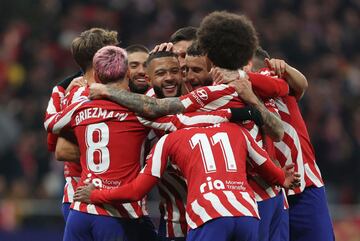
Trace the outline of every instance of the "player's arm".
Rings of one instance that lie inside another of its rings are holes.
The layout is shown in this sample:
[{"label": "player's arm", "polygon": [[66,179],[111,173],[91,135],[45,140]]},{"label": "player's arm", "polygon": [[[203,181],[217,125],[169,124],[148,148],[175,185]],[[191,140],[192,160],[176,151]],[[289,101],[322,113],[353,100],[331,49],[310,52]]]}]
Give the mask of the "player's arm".
[{"label": "player's arm", "polygon": [[55,152],[55,156],[56,160],[60,161],[73,162],[79,162],[80,157],[80,153],[78,145],[70,141],[65,137],[59,136],[56,145]]},{"label": "player's arm", "polygon": [[181,102],[178,97],[159,99],[153,98],[148,96],[134,93],[120,87],[116,84],[109,84],[105,85],[103,84],[95,83],[90,86],[90,99],[97,99],[104,98],[109,99],[128,108],[136,113],[140,114],[147,118],[157,118],[166,115],[182,113],[185,109],[183,104]]},{"label": "player's arm", "polygon": [[44,126],[45,130],[50,133],[59,134],[61,130],[62,130],[70,126],[71,118],[74,112],[84,103],[88,101],[87,95],[85,92],[85,88],[83,87],[79,90],[77,90],[79,94],[79,97],[75,98],[73,98],[74,101],[75,102],[67,106],[61,111],[53,113],[49,113],[47,112],[45,117]]},{"label": "player's arm", "polygon": [[284,133],[284,129],[281,121],[279,117],[269,111],[264,105],[256,96],[253,92],[251,86],[250,82],[245,80],[236,80],[228,84],[235,88],[240,98],[260,112],[263,122],[263,129],[266,134],[270,136],[273,141],[279,141],[283,139]]},{"label": "player's arm", "polygon": [[260,98],[274,98],[288,95],[289,93],[289,86],[287,82],[286,81],[282,79],[264,75],[257,73],[247,73],[253,89]]},{"label": "player's arm", "polygon": [[281,77],[285,78],[289,85],[292,93],[298,100],[301,99],[308,87],[308,82],[305,76],[299,71],[285,62],[284,60],[278,59],[265,59],[265,62],[271,70],[275,71],[276,74]]},{"label": "player's arm", "polygon": [[147,163],[141,172],[134,180],[129,183],[119,187],[108,190],[109,189],[97,189],[92,185],[82,187],[78,187],[75,193],[74,198],[75,201],[80,201],[90,203],[107,203],[109,204],[121,202],[131,202],[139,200],[147,194],[157,182],[165,170],[168,156],[171,145],[170,143],[166,141],[168,134],[161,138],[152,149],[148,157]]},{"label": "player's arm", "polygon": [[182,114],[173,115],[169,115],[153,120],[149,120],[139,117],[138,118],[141,123],[146,126],[155,129],[166,131],[174,131],[185,128],[194,127],[204,127],[218,123],[226,122],[230,121],[235,122],[240,122],[250,120],[254,121],[261,126],[262,120],[260,113],[256,109],[249,107],[245,107],[243,108],[237,108],[221,109],[216,111],[204,112],[193,112]]},{"label": "player's arm", "polygon": [[255,171],[261,175],[266,181],[272,184],[277,184],[282,186],[286,188],[294,188],[300,184],[300,174],[296,173],[292,170],[294,166],[293,164],[286,166],[282,169],[276,166],[271,160],[271,159],[265,150],[258,146],[258,145],[251,136],[249,132],[244,128],[242,128],[242,132],[244,136],[247,146],[248,155],[248,159],[249,163],[253,166]]}]

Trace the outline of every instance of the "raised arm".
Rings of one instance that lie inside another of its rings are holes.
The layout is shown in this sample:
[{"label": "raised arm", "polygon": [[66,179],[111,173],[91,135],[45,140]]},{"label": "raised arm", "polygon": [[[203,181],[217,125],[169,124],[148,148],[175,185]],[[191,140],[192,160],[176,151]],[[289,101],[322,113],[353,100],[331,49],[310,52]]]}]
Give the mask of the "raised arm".
[{"label": "raised arm", "polygon": [[279,77],[285,78],[285,79],[288,83],[291,89],[292,93],[297,99],[297,100],[301,99],[308,87],[308,83],[306,77],[299,71],[285,62],[284,60],[278,59],[265,59],[265,61],[269,68],[275,72]]}]

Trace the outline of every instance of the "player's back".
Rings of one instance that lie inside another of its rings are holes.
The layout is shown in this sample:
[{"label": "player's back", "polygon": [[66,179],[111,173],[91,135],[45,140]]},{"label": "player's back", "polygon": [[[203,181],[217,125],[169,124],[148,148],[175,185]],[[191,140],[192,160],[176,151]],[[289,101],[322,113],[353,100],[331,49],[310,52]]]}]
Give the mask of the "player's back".
[{"label": "player's back", "polygon": [[235,216],[251,216],[258,217],[257,210],[252,190],[247,183],[246,174],[246,158],[248,154],[248,145],[245,136],[243,128],[231,123],[226,123],[206,128],[196,128],[181,130],[171,134],[167,137],[172,145],[170,159],[173,163],[177,165],[184,175],[187,181],[188,187],[187,210],[187,220],[191,228],[196,227],[207,221],[218,217]]},{"label": "player's back", "polygon": [[[140,170],[140,165],[139,161],[141,153],[141,146],[147,134],[147,130],[138,120],[134,113],[123,107],[109,101],[103,100],[96,100],[86,102],[77,109],[73,115],[71,122],[71,126],[74,130],[80,150],[80,161],[83,169],[80,182],[80,185],[91,182],[104,189],[112,189],[130,181],[136,177]],[[139,203],[139,206],[133,205],[135,216],[130,211],[128,214],[124,213],[117,207],[119,214],[110,214],[116,216],[125,216],[127,215],[135,217],[141,215],[141,207]],[[98,213],[102,213],[103,210],[96,209]]]}]

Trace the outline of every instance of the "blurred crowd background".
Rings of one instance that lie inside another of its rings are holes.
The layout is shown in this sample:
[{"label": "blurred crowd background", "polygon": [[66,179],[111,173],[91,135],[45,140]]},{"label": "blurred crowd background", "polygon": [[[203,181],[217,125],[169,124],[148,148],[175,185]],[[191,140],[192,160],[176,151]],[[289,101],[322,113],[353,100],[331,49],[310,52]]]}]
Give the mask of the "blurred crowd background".
[{"label": "blurred crowd background", "polygon": [[79,70],[70,55],[69,47],[73,38],[86,29],[93,27],[102,27],[118,31],[122,47],[137,43],[143,44],[151,49],[155,44],[166,41],[175,30],[188,25],[198,26],[202,18],[213,10],[226,10],[236,13],[244,13],[252,20],[258,32],[261,44],[273,57],[282,58],[305,74],[309,82],[309,89],[300,103],[316,153],[317,162],[322,172],[325,182],[332,214],[334,218],[338,240],[360,240],[360,188],[358,175],[360,170],[360,0],[253,0],[249,1],[231,0],[212,1],[206,0],[108,0],[87,1],[61,0],[29,0],[0,1],[0,230],[18,230],[28,226],[37,227],[61,224],[60,205],[63,187],[62,164],[55,161],[53,155],[47,152],[46,134],[43,128],[43,116],[54,83]]}]

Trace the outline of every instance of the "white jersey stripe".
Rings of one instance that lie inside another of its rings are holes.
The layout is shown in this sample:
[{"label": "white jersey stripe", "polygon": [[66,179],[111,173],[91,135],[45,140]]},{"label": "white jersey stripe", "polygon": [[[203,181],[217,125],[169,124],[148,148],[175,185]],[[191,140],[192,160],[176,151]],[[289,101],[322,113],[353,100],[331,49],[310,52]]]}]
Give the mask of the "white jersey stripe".
[{"label": "white jersey stripe", "polygon": [[221,91],[226,89],[230,87],[229,86],[225,84],[219,84],[221,85],[208,86],[208,89],[211,91],[209,92]]},{"label": "white jersey stripe", "polygon": [[170,131],[172,132],[177,130],[177,127],[171,122],[158,122],[150,121],[141,117],[137,116],[137,118],[141,124],[145,125],[144,126],[156,129],[160,129],[166,131]]},{"label": "white jersey stripe", "polygon": [[210,192],[203,195],[203,197],[207,200],[211,202],[211,204],[216,211],[222,216],[233,216],[222,204],[219,198],[214,193]]},{"label": "white jersey stripe", "polygon": [[[296,161],[297,165],[297,169],[296,171],[301,175],[300,182],[300,190],[303,191],[305,187],[305,181],[304,174],[305,174],[303,157],[302,150],[300,142],[299,137],[296,131],[291,125],[286,122],[282,121],[283,127],[284,127],[284,131],[291,137],[298,153],[297,154]],[[294,190],[289,190],[287,193],[291,195],[296,193],[293,191]],[[279,148],[278,144],[283,142],[273,142],[275,143],[275,147]],[[291,158],[291,153],[290,156],[285,156]]]},{"label": "white jersey stripe", "polygon": [[236,97],[239,95],[235,92],[229,95],[225,95],[211,102],[200,109],[200,110],[205,111],[221,109],[221,107],[225,106],[227,104]]},{"label": "white jersey stripe", "polygon": [[317,187],[322,187],[323,185],[322,183],[312,171],[309,166],[310,165],[306,163],[305,166],[305,170],[306,174],[309,178],[315,185]]},{"label": "white jersey stripe", "polygon": [[240,193],[245,201],[247,201],[253,208],[254,206],[254,209],[256,213],[258,216],[259,217],[257,202],[251,197],[250,197],[249,193],[245,192],[240,192]]},{"label": "white jersey stripe", "polygon": [[237,210],[246,216],[253,216],[251,212],[242,204],[236,199],[236,197],[232,191],[224,191],[225,196],[226,194],[227,199],[232,206]]},{"label": "white jersey stripe", "polygon": [[[185,115],[179,114],[177,114],[179,121],[185,125],[190,125],[188,126],[195,125],[201,123],[211,123],[209,124],[225,122],[229,121],[225,118],[219,116],[213,115],[201,115],[190,117]],[[229,111],[230,113],[230,110]]]},{"label": "white jersey stripe", "polygon": [[87,213],[93,214],[97,215],[98,213],[96,210],[95,205],[93,204],[88,204],[87,207]]},{"label": "white jersey stripe", "polygon": [[[53,127],[52,132],[56,134],[60,132],[62,128],[68,124],[71,120],[71,118],[73,114],[77,109],[80,106],[85,102],[89,100],[87,99],[85,100],[83,100],[80,102],[75,106],[59,120],[56,123]],[[47,127],[46,128],[47,130]]]},{"label": "white jersey stripe", "polygon": [[186,98],[182,100],[181,101],[181,102],[185,109],[187,109],[192,103],[193,102],[189,99],[191,98]]},{"label": "white jersey stripe", "polygon": [[126,203],[122,204],[123,206],[132,218],[138,218],[138,216],[132,205],[129,203]]},{"label": "white jersey stripe", "polygon": [[197,226],[194,222],[189,216],[187,212],[186,213],[186,220],[189,226],[189,227],[193,229],[197,227]]},{"label": "white jersey stripe", "polygon": [[80,208],[80,202],[76,201],[75,203],[74,201],[74,207],[73,208],[74,210],[78,210],[79,212]]},{"label": "white jersey stripe", "polygon": [[260,166],[261,165],[267,160],[266,157],[263,156],[258,153],[252,146],[246,135],[246,134],[243,133],[243,135],[245,138],[248,150],[249,157],[256,163]]},{"label": "white jersey stripe", "polygon": [[165,135],[158,141],[154,151],[152,160],[151,173],[152,175],[157,177],[160,178],[161,174],[161,163],[162,151],[164,143],[167,137],[167,135]]},{"label": "white jersey stripe", "polygon": [[191,203],[191,205],[192,211],[199,216],[203,223],[207,222],[207,221],[212,219],[212,218],[206,211],[203,207],[198,204],[197,200],[196,200]]}]

